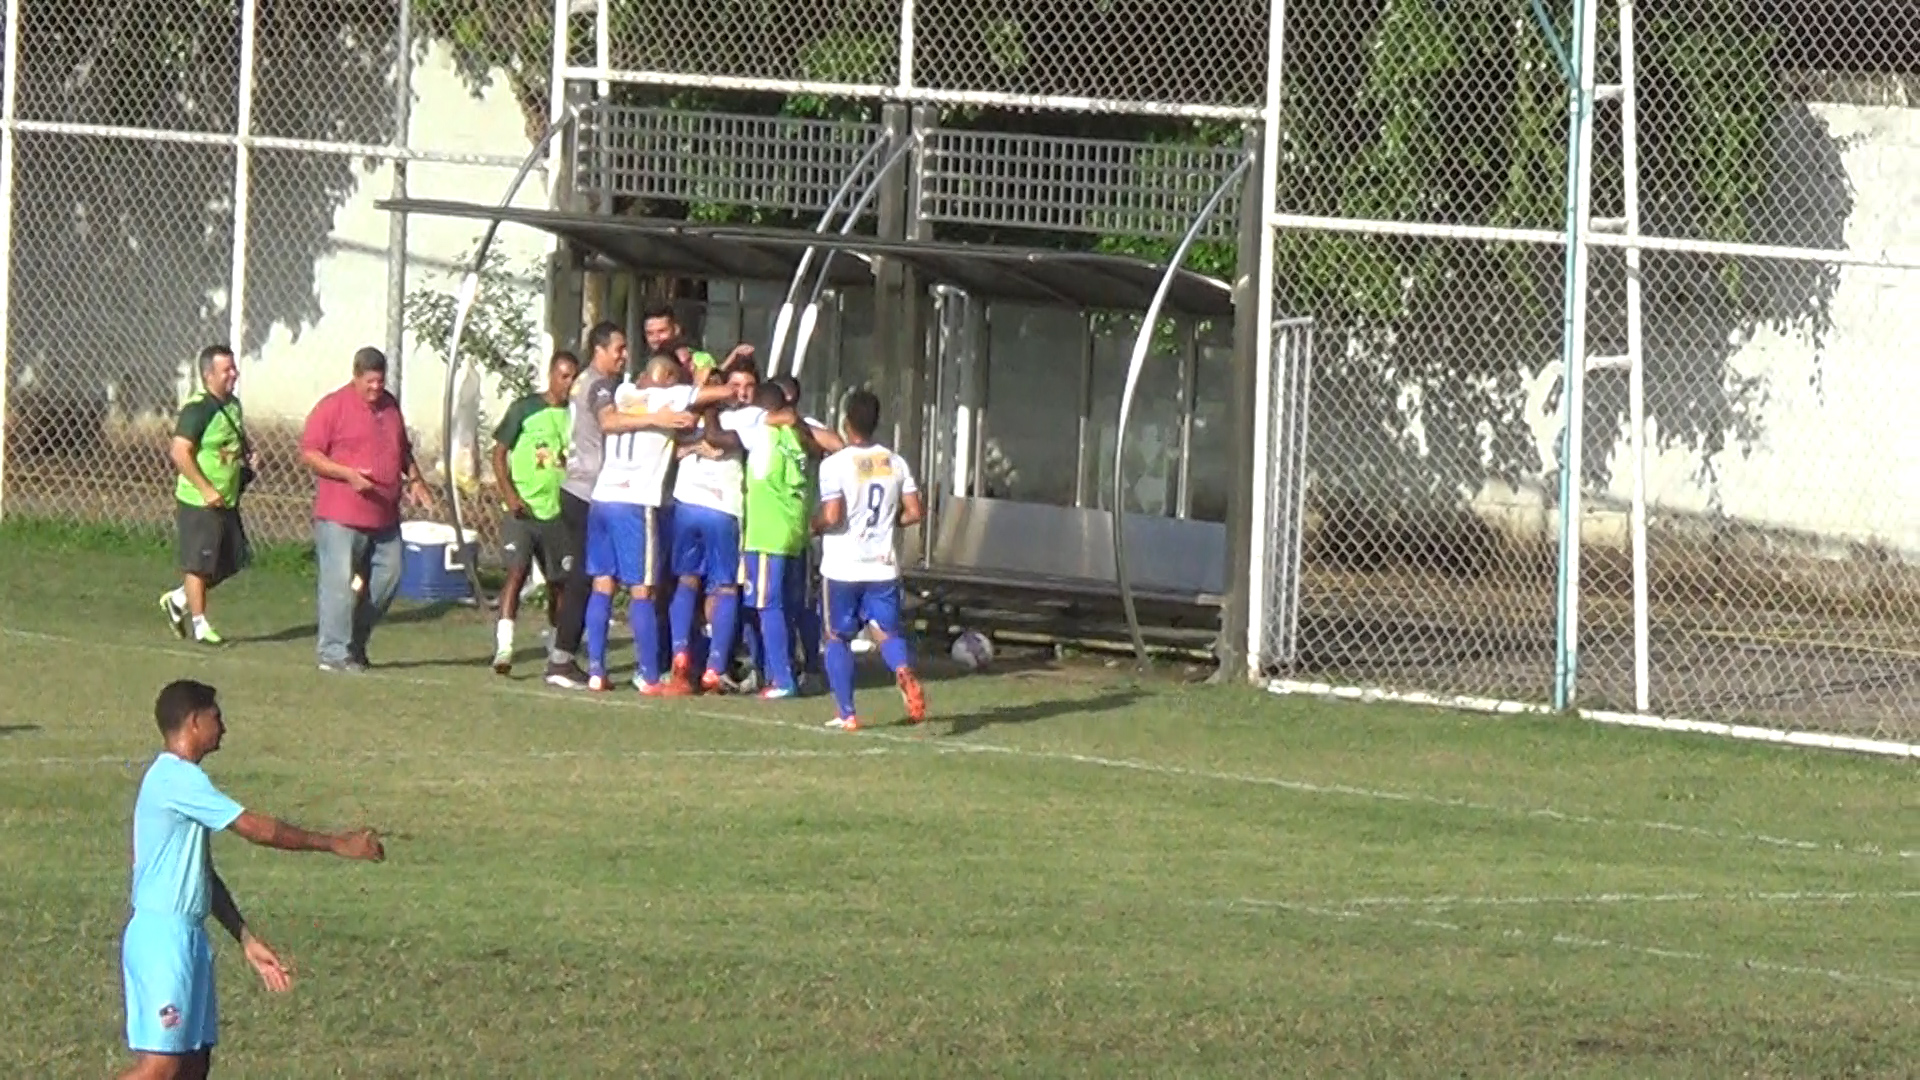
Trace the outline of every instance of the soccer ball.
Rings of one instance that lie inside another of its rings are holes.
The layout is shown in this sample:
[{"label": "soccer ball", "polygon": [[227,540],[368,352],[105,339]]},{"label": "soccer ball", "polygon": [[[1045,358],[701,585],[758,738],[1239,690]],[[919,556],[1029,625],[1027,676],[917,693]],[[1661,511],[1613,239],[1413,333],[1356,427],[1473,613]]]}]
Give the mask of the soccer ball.
[{"label": "soccer ball", "polygon": [[994,655],[992,641],[984,634],[971,630],[965,630],[955,640],[950,651],[951,658],[962,667],[970,671],[977,671],[985,668],[992,662]]}]

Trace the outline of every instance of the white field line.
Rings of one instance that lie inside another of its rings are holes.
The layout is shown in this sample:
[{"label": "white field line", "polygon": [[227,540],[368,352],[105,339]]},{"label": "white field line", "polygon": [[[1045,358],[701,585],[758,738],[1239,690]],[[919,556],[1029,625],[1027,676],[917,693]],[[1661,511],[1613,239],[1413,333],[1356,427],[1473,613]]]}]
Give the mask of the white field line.
[{"label": "white field line", "polygon": [[[1874,858],[1920,859],[1920,850],[1891,850],[1875,844],[1855,845],[1731,831],[1677,823],[1570,813],[1549,807],[1515,807],[1438,795],[1194,768],[1146,761],[1009,746],[973,741],[936,744],[924,733],[902,734],[881,729],[862,731],[857,737],[963,753],[997,754],[1021,759],[1083,765],[1110,770],[1208,782],[1268,787],[1300,794],[1397,803],[1582,826],[1633,829],[1806,852],[1831,852]],[[593,707],[638,708],[637,695],[572,693],[521,684],[458,682],[376,670],[363,675],[326,674],[331,679],[388,681],[433,688],[510,695],[554,702],[570,701]],[[815,724],[703,708],[671,710],[669,714],[796,731],[837,738],[850,736]],[[214,659],[287,671],[297,666],[283,661],[252,657],[229,650],[214,651],[126,642],[113,647],[208,662]],[[0,634],[17,638],[76,646],[97,646],[99,642],[2,626]]]},{"label": "white field line", "polygon": [[[1677,904],[1682,905],[1723,904],[1787,905],[1840,904],[1862,901],[1920,901],[1920,890],[1898,891],[1851,891],[1833,892],[1811,891],[1761,892],[1717,894],[1701,892],[1640,893],[1599,893],[1555,896],[1539,895],[1502,896],[1488,895],[1380,896],[1314,901],[1323,908],[1359,914],[1369,909],[1414,909],[1439,910],[1482,907],[1625,906],[1648,904]],[[1242,899],[1244,905],[1290,907],[1294,902]]]},{"label": "white field line", "polygon": [[1508,941],[1541,942],[1567,948],[1614,951],[1659,959],[1684,962],[1751,973],[1819,978],[1840,983],[1890,988],[1909,995],[1920,992],[1920,982],[1897,977],[1748,958],[1730,959],[1693,951],[1679,950],[1565,933],[1532,932],[1511,928],[1480,930],[1438,919],[1394,916],[1379,906],[1368,912],[1347,907],[1242,898],[1237,904],[1246,909],[1288,912],[1338,920],[1382,921],[1438,931],[1461,934],[1494,933]]}]

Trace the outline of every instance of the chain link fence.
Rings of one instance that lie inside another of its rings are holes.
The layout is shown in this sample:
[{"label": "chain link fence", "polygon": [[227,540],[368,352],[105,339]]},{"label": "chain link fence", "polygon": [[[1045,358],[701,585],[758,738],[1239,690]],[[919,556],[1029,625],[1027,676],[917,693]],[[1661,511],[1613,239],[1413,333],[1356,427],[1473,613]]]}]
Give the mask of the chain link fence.
[{"label": "chain link fence", "polygon": [[249,433],[264,461],[245,508],[256,540],[303,540],[308,534],[312,484],[297,459],[298,430],[315,399],[347,380],[350,352],[363,344],[388,350],[422,452],[435,450],[444,364],[428,349],[409,369],[400,343],[406,290],[449,287],[458,270],[440,236],[409,246],[371,202],[399,189],[398,172],[414,167],[415,190],[497,195],[527,146],[511,117],[497,148],[420,150],[407,145],[410,127],[439,135],[434,114],[408,120],[416,99],[445,112],[469,94],[445,62],[417,79],[412,61],[428,55],[390,2],[357,0],[315,7],[260,2],[249,36],[235,6],[138,4],[113,9],[35,4],[19,6],[15,111],[4,122],[13,143],[3,505],[8,518],[158,527],[171,523],[173,472],[167,453],[174,413],[197,386],[196,357],[205,345],[228,342],[238,350]]},{"label": "chain link fence", "polygon": [[[1884,266],[1890,253],[1912,250],[1902,190],[1920,171],[1920,111],[1910,107],[1911,73],[1920,67],[1920,10],[1907,5],[1737,4],[1693,0],[1644,9],[1623,58],[1621,5],[1600,7],[1584,389],[1578,690],[1580,705],[1912,742],[1920,730],[1920,444],[1900,407],[1919,386],[1901,361],[1919,267]],[[1541,706],[1554,685],[1563,379],[1567,74],[1524,2],[1425,5],[1289,6],[1274,311],[1316,321],[1298,649],[1278,673],[1288,684]],[[1633,309],[1624,237],[1630,149],[1641,250]],[[1635,589],[1636,474],[1643,475],[1645,575]],[[1547,4],[1559,42],[1574,41],[1565,6]],[[1636,454],[1630,421],[1643,414],[1646,450]]]},{"label": "chain link fence", "polygon": [[[1669,241],[1640,253],[1638,318],[1647,452],[1639,463],[1629,451],[1634,388],[1624,370],[1589,376],[1586,415],[1588,522],[1582,581],[1582,701],[1607,709],[1635,709],[1635,591],[1647,610],[1645,701],[1651,712],[1911,742],[1920,740],[1920,441],[1901,406],[1920,386],[1901,357],[1915,330],[1911,298],[1920,283],[1906,210],[1911,177],[1920,176],[1920,112],[1911,107],[1912,76],[1920,69],[1920,9],[1899,2],[1742,4],[1695,0],[1639,10],[1626,52],[1618,10],[1603,9],[1596,70],[1602,81],[1632,81],[1626,101],[1598,106],[1595,127],[1595,214],[1624,215],[1627,150],[1637,152],[1639,231]],[[1593,254],[1592,353],[1630,354],[1629,272],[1619,236],[1601,235]],[[1646,577],[1636,591],[1631,544],[1635,464],[1644,468]]]},{"label": "chain link fence", "polygon": [[[976,105],[1056,108],[1076,112],[1179,112],[1256,116],[1264,96],[1269,8],[1266,0],[1134,0],[1124,3],[1030,3],[1023,0],[855,0],[834,4],[805,0],[759,0],[723,6],[603,0],[573,39],[604,60],[574,74],[650,84],[910,100]],[[833,108],[819,98],[808,99],[814,108]]]}]

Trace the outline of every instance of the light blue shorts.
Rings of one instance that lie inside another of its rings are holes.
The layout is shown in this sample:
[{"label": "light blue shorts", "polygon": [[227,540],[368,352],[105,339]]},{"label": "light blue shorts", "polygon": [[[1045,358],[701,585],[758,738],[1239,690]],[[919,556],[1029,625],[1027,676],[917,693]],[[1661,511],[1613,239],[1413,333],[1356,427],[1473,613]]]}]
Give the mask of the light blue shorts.
[{"label": "light blue shorts", "polygon": [[172,914],[135,913],[124,932],[122,957],[126,1007],[126,1030],[129,1049],[139,1053],[188,1054],[215,1046],[218,1023],[212,949],[203,921]]}]

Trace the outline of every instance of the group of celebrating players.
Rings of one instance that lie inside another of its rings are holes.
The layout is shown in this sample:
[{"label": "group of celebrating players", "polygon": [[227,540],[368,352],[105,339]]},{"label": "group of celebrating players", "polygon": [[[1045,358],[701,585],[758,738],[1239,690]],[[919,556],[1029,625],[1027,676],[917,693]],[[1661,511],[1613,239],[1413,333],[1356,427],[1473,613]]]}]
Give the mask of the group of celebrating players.
[{"label": "group of celebrating players", "polygon": [[[761,380],[750,346],[739,346],[721,362],[685,344],[671,309],[655,308],[644,315],[647,360],[630,372],[627,336],[613,323],[600,323],[588,333],[586,365],[566,351],[553,355],[544,390],[514,402],[494,432],[493,462],[504,505],[502,544],[509,566],[496,632],[494,670],[511,672],[519,594],[536,559],[549,583],[551,643],[544,680],[559,688],[609,691],[607,644],[617,589],[626,591],[637,668],[632,684],[647,697],[741,689],[729,674],[743,649],[760,697],[777,700],[801,693],[804,678],[822,669],[837,706],[830,727],[855,730],[853,640],[869,627],[904,699],[909,722],[925,719],[925,699],[903,631],[895,532],[920,520],[923,505],[908,463],[877,441],[879,398],[864,389],[846,395],[837,432],[800,413],[798,382],[789,377]],[[810,589],[809,567],[817,558],[818,590]]]}]

